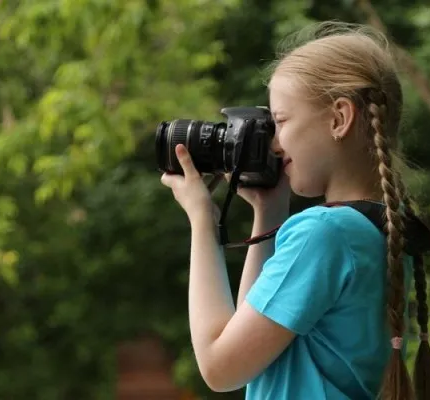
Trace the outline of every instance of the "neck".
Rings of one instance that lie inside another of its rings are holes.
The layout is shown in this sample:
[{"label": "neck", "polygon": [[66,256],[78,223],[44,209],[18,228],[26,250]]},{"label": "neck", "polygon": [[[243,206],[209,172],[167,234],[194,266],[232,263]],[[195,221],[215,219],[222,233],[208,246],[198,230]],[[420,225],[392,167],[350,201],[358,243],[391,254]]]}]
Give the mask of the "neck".
[{"label": "neck", "polygon": [[375,174],[350,174],[346,174],[346,176],[339,175],[331,180],[327,186],[325,193],[325,201],[328,202],[362,200],[371,200],[380,202],[383,197],[383,192],[380,186],[379,180],[379,176],[374,176]]},{"label": "neck", "polygon": [[381,202],[382,200],[382,196],[378,196],[371,194],[365,195],[367,194],[361,194],[362,192],[361,191],[357,191],[355,195],[353,192],[347,193],[343,195],[342,194],[326,195],[324,200],[328,203],[335,202],[342,202],[353,201],[364,200],[377,202]]}]

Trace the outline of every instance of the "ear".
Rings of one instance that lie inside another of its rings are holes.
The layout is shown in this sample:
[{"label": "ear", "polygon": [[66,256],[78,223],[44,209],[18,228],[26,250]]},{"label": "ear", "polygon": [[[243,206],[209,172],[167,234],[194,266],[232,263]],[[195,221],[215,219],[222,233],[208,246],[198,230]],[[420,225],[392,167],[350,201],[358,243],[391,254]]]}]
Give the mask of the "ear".
[{"label": "ear", "polygon": [[344,139],[351,130],[354,121],[356,110],[354,103],[349,99],[345,97],[338,97],[334,102],[332,108],[331,135],[338,141]]}]

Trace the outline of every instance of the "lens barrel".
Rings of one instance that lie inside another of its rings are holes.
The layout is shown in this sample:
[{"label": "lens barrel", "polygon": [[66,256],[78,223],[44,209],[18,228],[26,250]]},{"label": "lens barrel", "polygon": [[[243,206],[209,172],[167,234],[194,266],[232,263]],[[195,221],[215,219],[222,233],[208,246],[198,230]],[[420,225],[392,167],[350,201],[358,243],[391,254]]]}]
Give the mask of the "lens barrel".
[{"label": "lens barrel", "polygon": [[184,144],[190,153],[196,168],[199,172],[213,173],[224,169],[223,148],[225,137],[226,127],[226,123],[215,123],[196,120],[182,119],[178,119],[168,122],[164,121],[158,125],[156,133],[156,154],[158,167],[161,171],[165,172],[181,174],[183,172],[175,153],[175,149],[178,144]]}]

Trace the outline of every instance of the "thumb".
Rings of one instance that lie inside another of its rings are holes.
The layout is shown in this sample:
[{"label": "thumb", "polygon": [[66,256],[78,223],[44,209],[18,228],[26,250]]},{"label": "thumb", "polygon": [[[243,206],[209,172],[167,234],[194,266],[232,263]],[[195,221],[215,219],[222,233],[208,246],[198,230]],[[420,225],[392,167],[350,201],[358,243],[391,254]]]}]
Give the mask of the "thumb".
[{"label": "thumb", "polygon": [[173,187],[179,180],[184,179],[182,176],[179,176],[174,174],[164,173],[161,178],[161,183],[165,186],[170,188],[174,188]]}]

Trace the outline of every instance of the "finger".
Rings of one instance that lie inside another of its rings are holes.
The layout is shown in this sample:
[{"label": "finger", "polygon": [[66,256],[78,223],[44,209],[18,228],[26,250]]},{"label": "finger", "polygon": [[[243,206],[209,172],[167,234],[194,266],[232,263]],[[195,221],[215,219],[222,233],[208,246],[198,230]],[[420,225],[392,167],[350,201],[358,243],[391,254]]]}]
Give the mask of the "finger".
[{"label": "finger", "polygon": [[230,173],[226,173],[225,175],[224,173],[225,180],[228,182],[230,182],[232,174]]},{"label": "finger", "polygon": [[200,175],[197,170],[196,170],[190,155],[188,151],[184,145],[180,144],[178,144],[175,149],[176,155],[181,166],[184,172],[184,175],[191,178],[200,177]]},{"label": "finger", "polygon": [[161,183],[165,186],[172,188],[177,182],[180,178],[184,179],[180,176],[173,174],[164,173],[161,178]]}]

